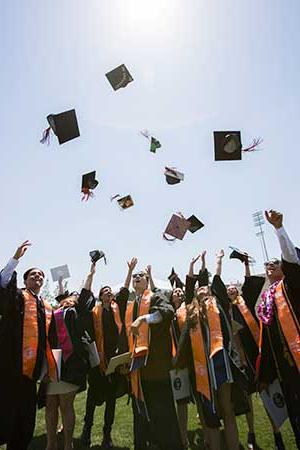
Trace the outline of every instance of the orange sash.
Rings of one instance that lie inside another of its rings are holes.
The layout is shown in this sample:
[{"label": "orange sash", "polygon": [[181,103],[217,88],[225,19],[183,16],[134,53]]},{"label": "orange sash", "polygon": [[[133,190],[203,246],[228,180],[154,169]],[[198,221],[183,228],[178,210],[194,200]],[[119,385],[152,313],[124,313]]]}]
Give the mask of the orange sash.
[{"label": "orange sash", "polygon": [[[143,322],[139,329],[139,336],[134,337],[131,332],[131,325],[133,322],[133,312],[135,301],[127,304],[125,319],[126,329],[128,341],[129,350],[132,354],[133,360],[140,357],[147,356],[149,348],[150,339],[149,332],[149,325],[145,322]],[[140,374],[140,370],[130,371],[130,373],[132,392],[135,398],[139,399],[143,399],[142,388],[141,390]],[[138,308],[137,317],[144,315],[149,313],[150,305],[150,301],[152,293],[148,290],[145,290],[139,304]]]},{"label": "orange sash", "polygon": [[255,342],[258,347],[259,345],[260,333],[259,326],[257,322],[253,316],[251,312],[247,306],[244,300],[241,296],[238,296],[234,302],[232,303],[237,306],[247,325]]},{"label": "orange sash", "polygon": [[203,338],[201,326],[199,319],[199,313],[197,313],[197,323],[196,328],[190,330],[189,332],[190,336],[193,355],[194,365],[196,380],[196,391],[202,394],[209,400],[211,400],[211,394],[208,369],[205,351]]},{"label": "orange sash", "polygon": [[209,357],[211,358],[218,352],[223,349],[223,337],[221,328],[220,315],[216,300],[212,297],[205,301],[206,308],[206,312],[208,321],[210,336],[210,353]]},{"label": "orange sash", "polygon": [[[186,321],[186,306],[185,302],[182,302],[178,309],[175,312],[179,329],[180,333],[181,332]],[[172,346],[172,355],[175,359],[176,353],[176,346],[175,341],[172,330],[172,326],[171,326]]]},{"label": "orange sash", "polygon": [[[105,372],[107,368],[107,364],[105,359],[104,344],[104,340],[103,323],[102,319],[103,309],[102,305],[98,304],[92,309],[93,318],[93,322],[95,337],[96,345],[99,356],[100,362],[100,371]],[[118,304],[114,301],[112,301],[110,306],[113,314],[114,320],[118,329],[119,336],[121,334],[122,328],[122,323],[119,309]]]},{"label": "orange sash", "polygon": [[283,281],[282,281],[276,286],[275,299],[279,322],[287,344],[296,366],[300,373],[300,329],[299,324],[296,317],[295,317],[286,292]]},{"label": "orange sash", "polygon": [[[37,307],[37,300],[29,290],[25,289],[22,292],[24,303],[23,335],[22,352],[22,357],[23,359],[22,374],[32,379],[36,363],[39,337],[38,332]],[[48,367],[48,375],[52,381],[57,381],[58,377],[58,373],[56,364],[48,339],[49,328],[52,317],[52,308],[48,303],[44,301],[45,314],[46,336],[46,355]]]}]

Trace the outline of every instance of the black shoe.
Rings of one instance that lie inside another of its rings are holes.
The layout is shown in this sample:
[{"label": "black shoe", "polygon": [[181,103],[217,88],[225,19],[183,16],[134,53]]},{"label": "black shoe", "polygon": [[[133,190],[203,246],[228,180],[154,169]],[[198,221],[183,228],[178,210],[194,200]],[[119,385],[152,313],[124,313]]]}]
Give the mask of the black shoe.
[{"label": "black shoe", "polygon": [[275,450],[285,450],[285,448],[281,433],[280,432],[278,433],[274,433],[274,436]]},{"label": "black shoe", "polygon": [[104,449],[110,449],[114,448],[113,441],[112,443],[111,435],[109,434],[107,434],[103,436],[103,440],[101,446]]},{"label": "black shoe", "polygon": [[82,431],[80,439],[81,444],[86,447],[90,447],[91,443],[91,428],[93,427],[88,426],[85,424]]}]

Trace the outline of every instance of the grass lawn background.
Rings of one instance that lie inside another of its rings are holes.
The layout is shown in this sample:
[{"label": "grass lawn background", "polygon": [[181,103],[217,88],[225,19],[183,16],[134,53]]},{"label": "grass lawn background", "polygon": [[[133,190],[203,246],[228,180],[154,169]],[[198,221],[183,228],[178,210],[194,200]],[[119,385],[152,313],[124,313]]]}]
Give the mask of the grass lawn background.
[{"label": "grass lawn background", "polygon": [[[133,449],[133,443],[132,418],[131,405],[127,405],[127,396],[117,400],[116,415],[112,435],[116,449]],[[273,436],[269,422],[259,397],[253,396],[254,403],[256,432],[258,445],[264,450],[274,450],[274,445]],[[196,413],[196,409],[194,405],[189,405],[189,438],[192,444],[190,449],[202,449],[201,430],[197,421]],[[30,446],[30,450],[45,450],[46,444],[44,409],[38,412],[35,432],[35,436]],[[85,405],[86,391],[76,397],[75,404],[77,417],[76,418],[75,438],[74,443],[75,449],[82,449],[79,439],[83,424],[83,419],[85,412]],[[105,407],[101,406],[96,409],[93,429],[92,434],[92,442],[91,449],[99,450],[102,439],[103,413]],[[282,428],[283,439],[287,450],[296,450],[296,446],[294,440],[293,435],[289,421],[287,421]],[[247,428],[245,416],[240,416],[238,419],[238,425],[241,444],[247,449]],[[63,445],[61,441],[59,448],[63,449]],[[0,446],[1,450],[6,446]]]}]

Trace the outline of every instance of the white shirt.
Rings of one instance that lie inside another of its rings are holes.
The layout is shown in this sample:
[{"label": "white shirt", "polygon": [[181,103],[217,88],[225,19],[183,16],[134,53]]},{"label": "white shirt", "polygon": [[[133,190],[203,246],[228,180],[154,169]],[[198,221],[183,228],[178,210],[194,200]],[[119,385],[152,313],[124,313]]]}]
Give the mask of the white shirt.
[{"label": "white shirt", "polygon": [[13,258],[11,258],[6,265],[2,270],[0,273],[0,284],[2,288],[4,288],[8,285],[17,266],[19,261]]},{"label": "white shirt", "polygon": [[289,263],[292,263],[300,265],[300,261],[298,257],[296,249],[283,226],[280,228],[275,230],[278,238],[281,250],[282,255],[282,259]]}]

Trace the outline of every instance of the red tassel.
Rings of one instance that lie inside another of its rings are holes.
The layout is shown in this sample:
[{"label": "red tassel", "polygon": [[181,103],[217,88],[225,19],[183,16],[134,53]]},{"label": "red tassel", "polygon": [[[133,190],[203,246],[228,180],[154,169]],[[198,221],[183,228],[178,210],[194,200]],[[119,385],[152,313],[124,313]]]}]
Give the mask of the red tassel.
[{"label": "red tassel", "polygon": [[51,127],[49,127],[43,131],[42,140],[41,138],[40,143],[45,144],[46,142],[48,146],[50,143],[51,133],[50,135],[51,129]]},{"label": "red tassel", "polygon": [[263,139],[261,138],[256,138],[255,140],[254,138],[252,144],[248,147],[244,149],[241,150],[244,152],[246,152],[255,151],[259,145],[263,142]]},{"label": "red tassel", "polygon": [[90,197],[94,197],[94,193],[87,188],[83,188],[82,190],[83,196],[81,199],[81,201],[88,201]]}]

